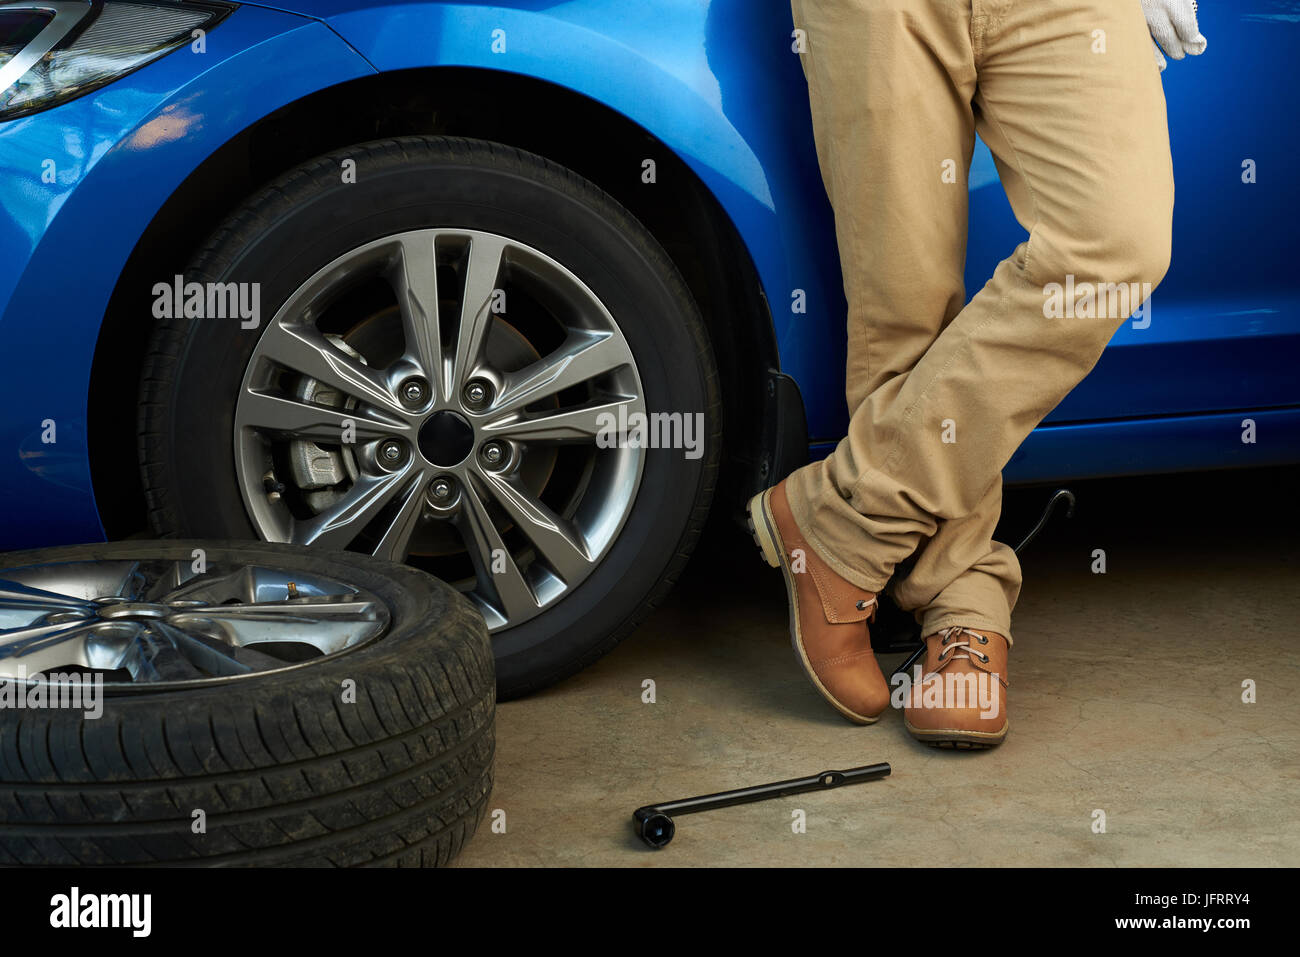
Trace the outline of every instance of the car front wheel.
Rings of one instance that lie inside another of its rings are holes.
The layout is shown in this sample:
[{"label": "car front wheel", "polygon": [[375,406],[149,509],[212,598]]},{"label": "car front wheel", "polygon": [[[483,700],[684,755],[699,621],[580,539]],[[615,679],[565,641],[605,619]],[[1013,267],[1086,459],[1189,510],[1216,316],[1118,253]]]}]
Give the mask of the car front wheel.
[{"label": "car front wheel", "polygon": [[501,696],[522,694],[572,673],[614,647],[664,592],[683,564],[706,515],[720,451],[720,412],[715,364],[697,307],[668,256],[639,222],[596,186],[540,157],[484,141],[413,136],[359,145],[299,166],[254,195],[214,233],[173,288],[159,284],[141,397],[140,449],[152,524],[161,535],[243,537],[361,551],[414,565],[458,586],[480,610],[491,629]]}]

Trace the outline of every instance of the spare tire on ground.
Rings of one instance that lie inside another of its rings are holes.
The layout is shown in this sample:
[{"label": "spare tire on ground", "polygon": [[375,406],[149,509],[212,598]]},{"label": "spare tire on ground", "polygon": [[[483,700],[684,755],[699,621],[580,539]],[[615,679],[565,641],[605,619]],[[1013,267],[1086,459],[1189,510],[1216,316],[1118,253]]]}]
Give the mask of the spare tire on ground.
[{"label": "spare tire on ground", "polygon": [[449,863],[481,821],[492,788],[496,678],[486,625],[468,601],[449,586],[413,568],[363,555],[250,543],[132,541],[0,554],[0,865],[40,865],[429,866]]}]

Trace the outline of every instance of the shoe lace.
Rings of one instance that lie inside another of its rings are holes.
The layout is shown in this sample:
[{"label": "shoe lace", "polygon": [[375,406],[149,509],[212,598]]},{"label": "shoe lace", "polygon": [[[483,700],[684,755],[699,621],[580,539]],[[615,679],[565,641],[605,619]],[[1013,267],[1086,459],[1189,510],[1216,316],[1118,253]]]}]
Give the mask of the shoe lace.
[{"label": "shoe lace", "polygon": [[[979,645],[988,645],[988,637],[965,626],[956,625],[940,630],[941,639],[940,643],[946,650],[942,651],[938,657],[938,662],[945,663],[959,657],[970,659],[974,657],[987,664],[990,660],[988,655],[979,651],[972,647],[972,640]],[[966,649],[967,654],[961,656],[953,655],[957,650],[962,648]],[[956,640],[964,636],[965,640]]]}]

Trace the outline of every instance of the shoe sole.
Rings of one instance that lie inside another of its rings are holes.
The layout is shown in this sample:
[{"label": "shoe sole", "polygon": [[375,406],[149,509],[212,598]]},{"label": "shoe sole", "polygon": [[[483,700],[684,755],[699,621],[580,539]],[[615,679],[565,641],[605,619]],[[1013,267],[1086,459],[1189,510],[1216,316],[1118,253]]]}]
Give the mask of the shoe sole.
[{"label": "shoe sole", "polygon": [[912,725],[905,719],[905,728],[915,738],[923,743],[936,747],[952,749],[967,750],[989,749],[998,746],[1005,738],[1009,730],[1009,720],[1005,723],[1001,730],[996,732],[982,732],[953,729],[947,730],[920,729]]},{"label": "shoe sole", "polygon": [[748,528],[768,566],[781,569],[787,592],[789,610],[789,627],[792,646],[805,673],[825,700],[850,721],[862,725],[874,724],[881,715],[871,716],[861,715],[843,706],[823,685],[813,669],[801,639],[799,624],[798,597],[792,571],[784,560],[785,550],[770,509],[769,499],[772,490],[768,489],[750,499],[746,507]]}]

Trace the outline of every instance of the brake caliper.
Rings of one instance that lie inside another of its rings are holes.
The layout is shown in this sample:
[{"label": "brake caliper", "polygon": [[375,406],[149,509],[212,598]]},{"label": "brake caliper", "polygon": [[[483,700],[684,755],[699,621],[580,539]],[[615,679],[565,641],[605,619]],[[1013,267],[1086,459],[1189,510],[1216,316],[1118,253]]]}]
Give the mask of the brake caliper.
[{"label": "brake caliper", "polygon": [[[303,499],[314,512],[319,513],[339,501],[348,487],[357,480],[358,473],[354,452],[341,445],[336,450],[328,449],[311,440],[295,439],[288,444],[288,461],[291,478],[298,489],[303,492]],[[304,378],[296,390],[296,396],[301,400],[330,407],[351,409],[356,407],[356,400],[316,380]],[[329,334],[325,337],[342,351],[363,364],[367,361],[343,339],[335,334]]]}]

